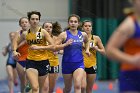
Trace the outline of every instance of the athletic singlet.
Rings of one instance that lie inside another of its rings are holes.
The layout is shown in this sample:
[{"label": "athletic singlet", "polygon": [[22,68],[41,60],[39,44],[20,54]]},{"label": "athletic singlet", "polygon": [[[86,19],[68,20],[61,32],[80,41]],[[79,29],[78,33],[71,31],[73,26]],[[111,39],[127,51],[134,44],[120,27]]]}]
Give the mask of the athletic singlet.
[{"label": "athletic singlet", "polygon": [[[27,57],[28,53],[28,48],[29,48],[28,44],[25,44],[21,46],[16,50],[20,53],[20,57],[19,55],[18,59],[19,63],[21,61],[25,61]],[[20,31],[20,36],[22,33],[22,31]]]},{"label": "athletic singlet", "polygon": [[83,36],[81,32],[81,31],[78,30],[78,31],[77,35],[72,35],[70,31],[68,30],[66,31],[67,37],[65,41],[65,42],[69,40],[69,39],[73,39],[73,43],[70,45],[64,48],[64,52],[62,62],[65,62],[63,63],[68,62],[83,62],[82,48],[83,42]]},{"label": "athletic singlet", "polygon": [[11,47],[11,43],[9,43],[7,47],[8,51],[8,55],[7,62],[9,64],[16,64],[16,62],[13,57],[12,52],[13,52]]},{"label": "athletic singlet", "polygon": [[[46,44],[46,40],[44,36],[43,36],[41,31],[43,30],[40,28],[39,31],[35,32],[37,33],[31,33],[33,32],[29,30],[31,29],[29,29],[26,36],[26,40],[29,46],[34,45],[41,46],[45,46]],[[36,61],[47,60],[48,59],[47,50],[36,50],[28,49],[28,54],[27,59]]]},{"label": "athletic singlet", "polygon": [[48,50],[47,53],[48,53],[48,57],[50,65],[51,66],[58,66],[59,65],[59,61],[57,53],[56,56],[53,51]]},{"label": "athletic singlet", "polygon": [[85,49],[84,47],[83,49],[84,63],[85,68],[89,68],[93,66],[96,66],[96,50],[92,49],[91,47],[96,46],[95,41],[94,43],[95,40],[93,38],[93,34],[91,38],[90,37],[90,51],[91,55],[89,56],[86,54]]},{"label": "athletic singlet", "polygon": [[[130,16],[133,20],[134,22],[135,32],[133,36],[128,40],[126,42],[123,47],[124,52],[130,54],[130,55],[134,55],[138,53],[140,53],[140,27],[137,21],[136,20],[135,16]],[[121,64],[121,70],[126,70],[124,71],[128,70],[131,70],[140,69],[140,68],[134,66],[130,64],[126,64],[125,62]]]}]

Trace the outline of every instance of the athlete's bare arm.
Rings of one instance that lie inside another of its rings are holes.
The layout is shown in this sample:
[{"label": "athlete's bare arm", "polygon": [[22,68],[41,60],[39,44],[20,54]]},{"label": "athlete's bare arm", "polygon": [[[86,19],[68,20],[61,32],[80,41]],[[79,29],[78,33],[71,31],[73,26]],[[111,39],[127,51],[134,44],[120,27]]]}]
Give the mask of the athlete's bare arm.
[{"label": "athlete's bare arm", "polygon": [[[53,36],[53,39],[56,45],[57,39],[58,41],[58,36]],[[58,50],[60,51],[56,51],[57,54],[63,54],[63,50]],[[62,44],[62,43],[61,42],[61,44]]]},{"label": "athlete's bare arm", "polygon": [[25,39],[24,41],[23,41],[19,43],[17,48],[18,48],[26,44],[27,43]]},{"label": "athlete's bare arm", "polygon": [[15,36],[12,41],[12,47],[13,55],[15,59],[18,59],[18,55],[19,57],[20,55],[21,54],[16,51],[18,46],[18,42],[19,43],[23,41],[27,39],[25,39],[26,35],[26,32],[23,32],[21,36],[19,38],[19,33],[17,32],[15,32]]},{"label": "athlete's bare arm", "polygon": [[86,53],[89,57],[90,55],[89,48],[89,44],[88,35],[84,32],[82,32],[82,34],[84,38],[84,42]]},{"label": "athlete's bare arm", "polygon": [[8,45],[4,47],[3,48],[2,52],[3,56],[6,56],[8,52]]},{"label": "athlete's bare arm", "polygon": [[96,50],[97,51],[101,53],[102,55],[106,55],[105,49],[99,36],[95,36],[94,34],[93,38],[94,37],[95,42],[97,42],[97,46],[94,46],[94,47]]},{"label": "athlete's bare arm", "polygon": [[58,39],[55,44],[56,44],[56,51],[59,50],[63,50],[64,48],[65,47],[72,44],[73,43],[73,39],[70,39],[65,42],[66,43],[62,43],[66,40],[67,37],[66,32],[62,32],[58,37]]},{"label": "athlete's bare arm", "polygon": [[46,30],[42,29],[44,30],[41,32],[43,32],[46,39],[49,44],[47,47],[49,48],[47,49],[54,50],[55,49],[55,45],[54,41]]},{"label": "athlete's bare arm", "polygon": [[42,31],[46,39],[49,44],[50,45],[54,45],[54,41],[53,40],[49,34],[46,30],[42,29]]},{"label": "athlete's bare arm", "polygon": [[62,32],[58,37],[58,40],[54,43],[57,45],[59,45],[63,43],[66,39],[66,32]]},{"label": "athlete's bare arm", "polygon": [[130,62],[130,64],[133,60],[132,61],[132,56],[121,51],[120,48],[122,47],[126,40],[128,40],[134,33],[134,24],[132,18],[129,17],[125,19],[116,30],[113,34],[109,40],[109,41],[106,48],[107,54],[108,57],[112,59],[115,59],[121,62],[121,61],[126,62]]},{"label": "athlete's bare arm", "polygon": [[[20,42],[18,40],[18,44],[17,48],[18,48],[25,44],[26,43],[27,43],[25,39],[24,41]],[[21,29],[16,31],[18,34],[18,39],[20,37],[21,33]]]}]

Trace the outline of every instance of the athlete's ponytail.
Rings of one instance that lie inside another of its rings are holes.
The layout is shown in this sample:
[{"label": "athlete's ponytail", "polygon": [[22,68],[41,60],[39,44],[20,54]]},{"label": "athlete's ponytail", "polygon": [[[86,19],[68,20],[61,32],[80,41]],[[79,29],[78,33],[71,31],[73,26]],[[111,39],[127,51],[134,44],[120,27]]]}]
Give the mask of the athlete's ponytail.
[{"label": "athlete's ponytail", "polygon": [[61,25],[56,21],[56,22],[51,25],[53,25],[52,34],[54,36],[58,36],[62,31]]}]

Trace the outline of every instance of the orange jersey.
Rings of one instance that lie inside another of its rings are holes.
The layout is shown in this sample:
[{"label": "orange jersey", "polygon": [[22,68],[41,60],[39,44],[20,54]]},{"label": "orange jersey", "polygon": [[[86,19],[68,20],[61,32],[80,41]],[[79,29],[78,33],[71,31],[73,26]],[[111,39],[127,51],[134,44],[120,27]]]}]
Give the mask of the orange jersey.
[{"label": "orange jersey", "polygon": [[[130,17],[134,20],[135,31],[133,36],[128,40],[126,42],[123,47],[124,52],[128,54],[133,55],[140,53],[140,27],[137,21],[136,21],[134,16]],[[124,70],[131,70],[140,69],[140,68],[137,67],[130,64],[126,64],[125,61],[123,64],[122,62],[121,69]]]},{"label": "orange jersey", "polygon": [[22,45],[22,46],[18,48],[18,52],[19,52],[21,56],[20,55],[18,61],[22,61],[26,60],[28,53],[28,46],[29,48],[28,44],[26,44]]},{"label": "orange jersey", "polygon": [[[134,55],[138,53],[140,53],[140,38],[132,38],[134,39],[130,39],[125,43],[124,48],[124,52],[130,54],[130,55]],[[130,64],[122,63],[121,65],[121,69],[124,70],[129,70],[140,69],[140,68],[134,66]]]}]

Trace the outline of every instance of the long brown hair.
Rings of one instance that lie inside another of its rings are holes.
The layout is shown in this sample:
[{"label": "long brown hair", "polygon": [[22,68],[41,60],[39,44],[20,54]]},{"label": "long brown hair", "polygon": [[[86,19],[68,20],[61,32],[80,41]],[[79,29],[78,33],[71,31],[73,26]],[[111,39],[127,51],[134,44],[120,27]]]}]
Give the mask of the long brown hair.
[{"label": "long brown hair", "polygon": [[53,23],[51,22],[46,21],[46,22],[43,23],[42,28],[44,28],[45,24],[48,23],[52,24],[52,33],[50,33],[54,36],[58,36],[62,31],[61,25],[57,22],[57,21]]},{"label": "long brown hair", "polygon": [[56,22],[52,24],[53,25],[52,34],[52,35],[57,36],[62,32],[62,30],[61,26],[56,20]]}]

